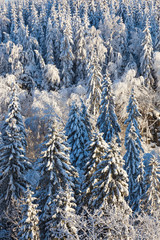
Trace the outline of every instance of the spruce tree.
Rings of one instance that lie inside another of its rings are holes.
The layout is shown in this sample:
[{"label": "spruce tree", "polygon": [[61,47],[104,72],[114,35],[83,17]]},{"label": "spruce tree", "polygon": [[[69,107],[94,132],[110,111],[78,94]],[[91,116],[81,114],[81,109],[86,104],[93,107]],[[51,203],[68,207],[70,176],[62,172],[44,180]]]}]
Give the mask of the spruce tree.
[{"label": "spruce tree", "polygon": [[155,48],[156,51],[160,52],[160,23],[159,21],[157,35],[156,34]]},{"label": "spruce tree", "polygon": [[111,142],[115,134],[117,141],[120,145],[120,139],[119,134],[121,131],[120,127],[118,123],[117,117],[115,111],[115,106],[114,99],[111,87],[111,81],[107,73],[102,83],[102,95],[101,99],[102,99],[100,107],[100,114],[97,120],[97,125],[100,131],[101,132],[103,133],[103,137],[106,142]]},{"label": "spruce tree", "polygon": [[54,34],[51,20],[50,17],[48,20],[46,34],[46,60],[47,64],[54,64],[54,52],[53,37],[53,32]]},{"label": "spruce tree", "polygon": [[152,215],[156,215],[156,211],[160,208],[160,165],[157,158],[156,157],[152,155],[152,156],[149,163],[149,168],[145,177],[145,182],[146,190],[144,194],[141,197],[140,205],[141,209],[142,210],[147,213]]},{"label": "spruce tree", "polygon": [[84,34],[84,27],[82,26],[80,26],[78,31],[77,32],[76,37],[75,56],[76,74],[76,82],[78,83],[80,81],[86,80],[87,72],[87,55],[86,42]]},{"label": "spruce tree", "polygon": [[26,171],[32,167],[25,155],[25,151],[26,143],[25,136],[26,136],[22,118],[19,100],[15,91],[15,89],[13,89],[12,97],[9,104],[8,109],[8,113],[4,124],[2,128],[2,137],[3,143],[0,149],[0,171],[1,197],[0,202],[5,210],[10,207],[11,199],[16,200],[20,200],[26,190],[27,184],[28,183],[25,176]]},{"label": "spruce tree", "polygon": [[142,42],[141,47],[142,45],[142,50],[140,56],[140,68],[141,74],[144,78],[145,82],[145,85],[148,87],[154,87],[154,79],[152,75],[153,67],[153,59],[152,61],[153,53],[152,40],[149,28],[149,24],[147,19],[146,24],[146,26],[143,32],[143,37],[144,35]]},{"label": "spruce tree", "polygon": [[79,171],[83,170],[84,164],[85,166],[87,156],[87,152],[85,149],[86,145],[89,140],[89,129],[90,131],[89,126],[86,125],[87,123],[83,115],[87,117],[86,114],[86,113],[81,114],[79,107],[75,104],[77,103],[73,103],[69,114],[69,118],[65,128],[66,132],[66,136],[68,137],[68,144],[69,142],[71,148],[70,157],[71,162]]},{"label": "spruce tree", "polygon": [[61,65],[62,77],[62,81],[65,87],[69,87],[73,84],[74,80],[73,64],[74,56],[72,50],[73,43],[72,36],[70,31],[70,27],[68,21],[66,21],[68,22],[64,25],[62,37],[60,45],[60,55]]},{"label": "spruce tree", "polygon": [[93,176],[96,170],[97,165],[101,162],[106,153],[108,147],[107,143],[103,140],[102,134],[96,132],[92,137],[92,138],[86,149],[88,151],[88,155],[87,162],[84,169],[84,182],[82,186],[82,192],[81,203],[81,207],[87,206],[88,207],[92,209],[92,206],[90,200],[91,199],[94,182]]},{"label": "spruce tree", "polygon": [[123,169],[124,165],[124,162],[120,152],[120,148],[119,148],[117,143],[116,142],[116,138],[113,138],[111,143],[110,141],[109,146],[106,152],[105,156],[103,156],[102,160],[97,163],[96,170],[91,176],[91,180],[93,188],[91,192],[91,195],[89,203],[92,205],[93,209],[95,208],[99,209],[100,208],[104,208],[106,204],[111,206],[112,207],[117,207],[122,208],[126,210],[129,209],[125,200],[125,197],[129,196],[128,195],[128,179],[126,171]]},{"label": "spruce tree", "polygon": [[140,164],[142,167],[141,160],[141,154],[143,153],[143,149],[141,143],[141,137],[140,132],[138,126],[137,118],[141,116],[138,109],[137,102],[134,95],[133,89],[131,95],[129,99],[129,103],[127,107],[128,118],[126,119],[125,124],[127,124],[127,127],[125,135],[125,144],[126,152],[124,156],[125,164],[125,168],[128,174],[129,182],[129,196],[128,198],[130,206],[135,210],[138,209],[137,202],[140,197],[137,191],[134,190],[138,189],[137,184],[141,183],[137,181],[139,177],[139,174],[141,174],[142,169],[140,169]]},{"label": "spruce tree", "polygon": [[90,114],[94,115],[95,117],[99,112],[101,97],[101,82],[102,80],[101,67],[98,62],[98,60],[96,57],[95,51],[93,50],[94,51],[93,58],[91,62],[90,64],[89,62],[88,73],[88,96],[89,110]]},{"label": "spruce tree", "polygon": [[75,203],[73,190],[74,188],[74,180],[77,176],[77,173],[73,166],[71,166],[69,159],[69,149],[67,143],[65,142],[65,138],[64,134],[59,132],[57,127],[57,123],[51,123],[48,129],[48,134],[46,137],[44,144],[44,149],[42,152],[42,156],[39,162],[38,170],[40,171],[39,189],[37,193],[37,198],[39,199],[40,215],[40,226],[41,238],[45,240],[57,238],[61,238],[60,234],[67,236],[72,233],[76,235],[76,230],[73,223],[70,222],[69,217],[75,213],[76,204]]},{"label": "spruce tree", "polygon": [[18,234],[18,239],[21,240],[29,240],[27,239],[34,240],[39,240],[40,238],[39,233],[39,229],[38,225],[39,223],[38,212],[39,212],[37,209],[38,205],[33,202],[37,199],[34,196],[33,198],[33,193],[32,191],[28,189],[26,195],[25,199],[24,197],[24,202],[22,205],[22,213],[23,217],[21,221],[19,222],[20,230]]}]

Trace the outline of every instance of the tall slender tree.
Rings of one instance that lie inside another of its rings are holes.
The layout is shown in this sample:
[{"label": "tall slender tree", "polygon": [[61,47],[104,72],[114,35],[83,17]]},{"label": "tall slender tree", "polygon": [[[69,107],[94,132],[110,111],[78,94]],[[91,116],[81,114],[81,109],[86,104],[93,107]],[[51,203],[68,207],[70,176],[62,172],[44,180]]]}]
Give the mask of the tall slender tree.
[{"label": "tall slender tree", "polygon": [[57,123],[55,122],[50,124],[44,145],[44,149],[42,152],[42,156],[39,162],[38,171],[39,169],[41,175],[39,183],[39,189],[37,193],[37,197],[39,198],[40,216],[40,230],[42,239],[52,239],[58,238],[67,237],[71,234],[76,235],[76,229],[73,222],[71,223],[69,219],[72,215],[74,216],[76,206],[73,189],[74,189],[74,179],[78,176],[76,171],[73,166],[71,166],[69,159],[69,148],[65,140],[64,134],[59,132],[57,128]]},{"label": "tall slender tree", "polygon": [[107,73],[106,73],[105,77],[102,83],[102,95],[101,99],[102,99],[100,107],[100,114],[97,120],[97,125],[101,133],[102,132],[103,133],[103,137],[106,142],[111,142],[115,134],[117,141],[120,145],[120,139],[119,134],[121,131],[115,111],[115,106],[114,99],[111,86],[111,81]]},{"label": "tall slender tree", "polygon": [[94,53],[93,58],[91,62],[90,64],[89,62],[88,73],[88,94],[89,110],[90,114],[94,115],[95,117],[99,112],[101,97],[101,86],[102,78],[101,67],[96,56],[94,49],[92,50]]},{"label": "tall slender tree", "polygon": [[63,32],[60,47],[60,55],[61,65],[62,77],[62,81],[65,87],[68,87],[72,85],[74,81],[73,63],[74,58],[73,51],[72,47],[73,45],[72,35],[71,35],[69,23],[67,19],[66,18],[66,23],[63,28]]},{"label": "tall slender tree", "polygon": [[151,34],[150,33],[148,20],[146,20],[146,24],[145,28],[143,32],[143,37],[144,35],[142,42],[141,47],[142,45],[142,50],[140,56],[140,68],[141,74],[144,78],[145,82],[145,85],[148,87],[154,87],[154,79],[152,75],[153,67],[153,60],[152,62],[153,54],[153,50]]},{"label": "tall slender tree", "polygon": [[129,209],[125,200],[125,197],[129,196],[128,195],[128,181],[127,172],[123,169],[124,165],[124,162],[122,157],[120,153],[120,150],[117,143],[116,142],[116,138],[113,138],[108,147],[107,152],[100,162],[97,163],[96,169],[91,178],[91,180],[93,184],[93,189],[92,189],[90,201],[93,208],[104,208],[106,204],[111,206],[113,207],[117,207],[122,208],[126,210]]},{"label": "tall slender tree", "polygon": [[146,190],[144,193],[141,197],[141,203],[140,201],[141,210],[142,210],[147,213],[152,215],[156,215],[156,211],[159,209],[160,205],[160,165],[157,158],[156,157],[152,155],[152,156],[149,163],[149,168],[145,177],[145,182]]},{"label": "tall slender tree", "polygon": [[34,196],[33,198],[33,193],[32,191],[28,189],[26,195],[24,199],[24,203],[22,205],[22,213],[23,217],[21,221],[19,222],[20,230],[18,234],[18,239],[21,240],[29,240],[27,239],[34,240],[39,240],[40,238],[39,233],[39,229],[38,225],[39,223],[38,212],[39,212],[37,209],[38,205],[33,202],[37,199]]},{"label": "tall slender tree", "polygon": [[141,157],[142,152],[143,154],[143,149],[141,143],[141,137],[140,132],[138,126],[137,118],[141,116],[138,109],[137,102],[134,95],[134,91],[132,88],[132,92],[131,95],[129,99],[129,103],[127,107],[128,117],[125,122],[126,125],[127,123],[127,127],[125,135],[125,144],[126,152],[124,156],[125,164],[125,168],[128,174],[129,182],[129,196],[128,198],[130,206],[135,210],[138,209],[138,200],[140,197],[136,191],[134,190],[137,189],[138,191],[137,184],[141,183],[137,181],[140,173]]},{"label": "tall slender tree", "polygon": [[92,198],[92,192],[94,183],[93,174],[95,173],[97,165],[101,162],[106,153],[108,146],[107,144],[103,139],[102,135],[103,134],[95,132],[91,140],[87,147],[88,155],[87,162],[84,169],[84,182],[82,186],[82,192],[81,207],[85,207],[87,206],[92,209],[93,209],[92,206],[90,199]]},{"label": "tall slender tree", "polygon": [[26,171],[32,167],[25,155],[25,151],[26,143],[25,136],[26,136],[22,118],[20,105],[19,100],[17,96],[15,88],[14,87],[12,95],[8,109],[8,113],[4,124],[2,128],[2,137],[3,143],[0,149],[0,173],[1,197],[0,202],[5,209],[10,208],[11,199],[20,200],[26,190],[27,185],[28,183],[25,176]]},{"label": "tall slender tree", "polygon": [[[89,127],[85,124],[87,123],[85,119],[80,111],[79,107],[75,104],[77,103],[73,103],[69,114],[69,118],[65,128],[66,130],[66,135],[68,138],[68,143],[70,144],[71,150],[70,156],[71,162],[79,171],[83,170],[83,168],[86,162],[87,158],[87,152],[85,149],[86,145],[89,140],[90,136],[89,135]],[[85,114],[86,116],[86,113],[82,113]]]}]

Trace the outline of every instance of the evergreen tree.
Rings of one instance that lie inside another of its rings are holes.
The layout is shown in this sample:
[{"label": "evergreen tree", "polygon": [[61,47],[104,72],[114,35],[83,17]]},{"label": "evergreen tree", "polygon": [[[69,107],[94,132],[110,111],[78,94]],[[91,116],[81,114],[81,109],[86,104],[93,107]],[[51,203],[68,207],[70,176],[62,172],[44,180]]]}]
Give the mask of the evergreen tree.
[{"label": "evergreen tree", "polygon": [[103,158],[105,155],[108,147],[107,143],[103,140],[102,136],[103,135],[99,133],[95,133],[92,138],[86,149],[88,151],[88,155],[87,162],[84,169],[84,182],[82,188],[81,206],[83,207],[85,206],[89,206],[89,208],[92,208],[90,200],[92,196],[93,186],[94,185],[93,181],[93,177],[92,177],[96,170],[97,165],[103,160]]},{"label": "evergreen tree", "polygon": [[76,82],[78,83],[79,81],[86,80],[87,72],[87,55],[86,42],[84,34],[84,27],[82,26],[80,26],[78,32],[77,30],[76,41],[75,57],[76,73]]},{"label": "evergreen tree", "polygon": [[106,142],[111,142],[114,136],[115,135],[117,139],[117,142],[120,143],[119,132],[121,132],[120,126],[119,126],[116,114],[115,113],[115,107],[113,95],[111,87],[111,81],[107,73],[102,83],[102,95],[101,99],[102,99],[100,107],[100,114],[97,120],[97,125],[99,128],[100,132],[104,133],[103,134],[103,137]]},{"label": "evergreen tree", "polygon": [[159,21],[158,28],[158,29],[156,37],[155,46],[155,50],[160,52],[160,23]]},{"label": "evergreen tree", "polygon": [[22,119],[19,101],[15,92],[13,89],[12,97],[8,109],[8,114],[2,129],[2,135],[3,143],[0,149],[0,175],[1,193],[1,197],[0,202],[5,210],[10,207],[11,199],[18,201],[24,194],[26,190],[27,182],[25,175],[26,171],[32,167],[25,155],[25,148],[26,144],[24,127]]},{"label": "evergreen tree", "polygon": [[141,137],[140,132],[138,127],[137,118],[141,116],[141,115],[138,110],[137,103],[137,102],[134,96],[134,92],[133,89],[131,95],[129,99],[129,103],[127,107],[128,118],[126,119],[125,124],[127,124],[127,127],[125,135],[125,144],[126,152],[124,156],[125,164],[125,168],[128,174],[129,182],[129,198],[128,196],[129,203],[133,210],[138,209],[137,202],[140,197],[140,196],[136,194],[140,194],[140,191],[139,193],[134,190],[138,190],[137,185],[141,183],[137,181],[140,173],[141,155],[142,152],[143,154],[143,149],[141,143]]},{"label": "evergreen tree", "polygon": [[53,38],[53,29],[50,17],[48,20],[47,26],[46,37],[46,60],[47,64],[54,64],[54,53]]},{"label": "evergreen tree", "polygon": [[128,196],[128,179],[126,171],[123,168],[124,163],[117,143],[116,142],[116,138],[113,138],[111,143],[109,143],[109,148],[108,146],[107,152],[100,162],[97,163],[96,169],[91,178],[91,180],[93,187],[91,194],[91,197],[89,203],[92,205],[93,209],[96,208],[102,208],[107,204],[111,206],[117,207],[125,209],[129,209],[124,198]]},{"label": "evergreen tree", "polygon": [[70,157],[71,162],[74,166],[78,168],[79,171],[82,170],[86,162],[87,154],[87,153],[85,150],[86,145],[89,140],[89,129],[86,125],[85,119],[81,113],[78,107],[74,102],[69,113],[69,118],[65,128],[66,130],[66,135],[68,138],[68,143],[69,143],[71,148]]},{"label": "evergreen tree", "polygon": [[102,79],[101,68],[96,57],[95,53],[94,51],[94,56],[92,61],[89,66],[88,71],[88,94],[89,110],[90,114],[94,115],[94,116],[98,114],[100,106],[101,94],[101,83]]},{"label": "evergreen tree", "polygon": [[87,142],[86,140],[86,144],[89,139],[90,142],[91,136],[92,128],[90,120],[90,115],[88,113],[87,108],[82,99],[81,100],[81,113],[82,117],[84,120],[85,125],[88,137]]},{"label": "evergreen tree", "polygon": [[145,85],[148,87],[154,87],[154,80],[152,74],[153,64],[152,59],[153,51],[151,35],[150,33],[148,19],[146,22],[146,26],[143,32],[144,37],[142,41],[142,50],[140,56],[140,68],[141,74],[144,78],[145,82]]},{"label": "evergreen tree", "polygon": [[72,50],[73,43],[72,36],[71,36],[69,23],[67,22],[64,27],[61,41],[60,48],[60,55],[61,65],[62,77],[62,81],[66,88],[72,85],[74,81],[73,63],[74,57]]},{"label": "evergreen tree", "polygon": [[20,228],[20,230],[18,234],[18,239],[21,240],[29,240],[27,239],[34,240],[38,240],[40,239],[39,234],[39,229],[38,224],[39,222],[37,206],[39,206],[33,202],[37,199],[34,196],[33,198],[33,193],[32,191],[28,189],[27,192],[26,196],[24,200],[24,204],[22,206],[23,210],[22,211],[23,217],[19,224]]},{"label": "evergreen tree", "polygon": [[65,140],[64,134],[60,133],[57,128],[57,123],[49,125],[48,134],[44,143],[44,149],[42,152],[42,156],[39,162],[38,170],[40,171],[39,189],[37,193],[37,196],[39,200],[39,206],[41,211],[40,216],[40,227],[41,235],[42,239],[46,240],[54,238],[61,238],[60,234],[67,236],[72,233],[76,235],[76,230],[73,222],[71,223],[68,218],[75,213],[76,204],[75,203],[73,190],[74,188],[74,181],[75,177],[78,177],[74,167],[70,165],[69,158],[69,149],[67,144]]},{"label": "evergreen tree", "polygon": [[141,209],[145,212],[152,215],[155,215],[160,206],[160,166],[158,160],[155,156],[152,156],[149,163],[149,168],[145,177],[145,183],[146,189],[145,193],[141,196],[141,200],[140,205],[141,205]]},{"label": "evergreen tree", "polygon": [[12,41],[16,43],[17,39],[18,24],[18,18],[16,9],[16,5],[13,3],[12,2],[11,9],[11,24],[10,33]]}]

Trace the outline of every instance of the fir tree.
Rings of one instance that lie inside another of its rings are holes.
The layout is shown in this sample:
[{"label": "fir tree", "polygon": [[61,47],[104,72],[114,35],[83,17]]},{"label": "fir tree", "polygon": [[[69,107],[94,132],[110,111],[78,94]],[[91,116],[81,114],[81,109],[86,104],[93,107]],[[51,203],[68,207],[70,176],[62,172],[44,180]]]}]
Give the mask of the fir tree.
[{"label": "fir tree", "polygon": [[97,125],[99,128],[100,132],[104,133],[103,134],[103,137],[106,142],[111,142],[115,134],[116,135],[117,141],[119,143],[120,143],[119,132],[121,132],[120,126],[119,126],[117,118],[115,111],[115,108],[114,99],[111,87],[111,81],[107,73],[102,83],[102,95],[101,99],[102,99],[100,107],[100,114],[97,120]]},{"label": "fir tree", "polygon": [[100,104],[101,96],[101,83],[102,79],[101,68],[96,57],[95,53],[94,51],[94,56],[91,63],[89,64],[88,73],[88,94],[89,110],[90,114],[91,114],[95,116],[99,113]]},{"label": "fir tree", "polygon": [[22,213],[23,217],[19,224],[20,228],[20,230],[18,234],[18,239],[21,240],[29,240],[27,239],[34,240],[38,240],[40,239],[39,234],[39,229],[38,225],[39,223],[38,212],[39,212],[37,209],[38,205],[33,202],[37,199],[34,196],[33,198],[33,193],[32,191],[28,189],[24,200],[24,204],[22,206]]},{"label": "fir tree", "polygon": [[137,181],[140,173],[141,155],[142,152],[143,154],[143,149],[141,143],[141,137],[140,132],[138,126],[137,118],[141,116],[141,115],[138,110],[137,103],[137,102],[134,96],[134,92],[133,89],[131,95],[129,99],[129,103],[127,107],[128,118],[125,122],[126,125],[127,123],[127,127],[125,135],[125,144],[126,152],[124,156],[125,164],[125,168],[128,174],[129,182],[129,196],[128,198],[130,206],[134,209],[138,209],[137,202],[140,197],[141,196],[137,195],[139,191],[137,192],[134,190],[137,189],[138,191],[137,184],[141,183]]},{"label": "fir tree", "polygon": [[66,86],[64,87],[68,87],[72,85],[74,81],[73,63],[74,57],[72,50],[73,42],[69,27],[69,24],[66,24],[64,27],[61,41],[60,48],[60,58],[61,62],[62,78],[63,84]]},{"label": "fir tree", "polygon": [[146,26],[143,32],[144,37],[142,41],[142,51],[140,55],[140,68],[141,74],[144,78],[145,82],[145,85],[148,87],[154,87],[154,80],[152,75],[153,63],[152,58],[153,52],[152,41],[150,32],[149,28],[148,19],[146,22]]},{"label": "fir tree", "polygon": [[15,42],[17,41],[17,37],[18,25],[18,18],[16,9],[16,5],[14,4],[12,4],[11,13],[11,27],[10,32],[12,41]]},{"label": "fir tree", "polygon": [[23,195],[26,190],[27,182],[25,176],[25,172],[32,167],[25,155],[26,140],[25,139],[25,132],[21,114],[19,99],[18,99],[14,89],[10,103],[8,109],[8,114],[2,129],[2,135],[3,143],[0,150],[0,173],[1,195],[1,203],[5,209],[9,208],[11,199],[15,200],[19,200]]},{"label": "fir tree", "polygon": [[56,122],[50,125],[48,130],[48,134],[44,143],[44,149],[42,152],[42,156],[40,160],[38,169],[41,175],[39,183],[39,189],[37,193],[37,197],[39,198],[39,206],[41,211],[40,216],[40,227],[41,235],[42,239],[53,239],[57,237],[60,233],[65,235],[65,237],[72,233],[76,235],[76,232],[73,221],[71,224],[68,218],[75,213],[76,204],[75,203],[73,190],[74,188],[74,181],[75,177],[78,177],[74,167],[70,165],[69,158],[69,149],[67,144],[65,140],[64,134],[58,132],[57,126]]},{"label": "fir tree", "polygon": [[87,72],[87,57],[86,42],[84,34],[84,27],[80,26],[76,36],[76,45],[75,54],[76,76],[76,82],[83,81],[81,80],[86,80]]},{"label": "fir tree", "polygon": [[160,52],[160,23],[159,21],[158,28],[158,29],[156,37],[155,46],[155,50]]},{"label": "fir tree", "polygon": [[89,203],[91,204],[93,208],[103,208],[106,204],[111,206],[118,207],[125,209],[129,209],[124,198],[128,196],[128,179],[126,171],[123,168],[124,162],[122,157],[120,153],[120,150],[117,143],[116,142],[116,138],[113,138],[112,142],[109,145],[107,152],[100,162],[97,163],[96,169],[91,178],[92,185],[93,187]]},{"label": "fir tree", "polygon": [[90,209],[92,207],[90,201],[89,203],[91,196],[92,198],[92,193],[94,182],[93,184],[94,180],[93,177],[92,177],[96,170],[97,165],[101,162],[103,158],[106,153],[108,147],[107,143],[103,140],[102,136],[103,135],[99,133],[95,133],[92,138],[86,149],[88,151],[88,155],[87,162],[84,169],[84,182],[82,188],[82,196],[81,205],[82,207],[87,206],[89,206]]},{"label": "fir tree", "polygon": [[142,210],[147,213],[153,215],[155,215],[160,206],[160,166],[158,160],[155,156],[152,156],[149,163],[149,168],[145,177],[145,183],[146,189],[145,193],[141,196],[141,203],[140,201],[141,210]]},{"label": "fir tree", "polygon": [[[74,166],[78,168],[79,171],[82,170],[86,162],[87,154],[87,153],[85,150],[86,145],[89,140],[89,127],[87,126],[86,125],[85,119],[81,113],[78,107],[74,102],[69,113],[69,118],[65,128],[66,130],[66,135],[68,138],[68,142],[70,145],[71,149],[70,158],[71,162]],[[85,114],[86,116],[86,113],[82,113]]]},{"label": "fir tree", "polygon": [[46,34],[46,60],[47,64],[54,64],[54,53],[53,38],[53,29],[50,17],[48,20]]}]

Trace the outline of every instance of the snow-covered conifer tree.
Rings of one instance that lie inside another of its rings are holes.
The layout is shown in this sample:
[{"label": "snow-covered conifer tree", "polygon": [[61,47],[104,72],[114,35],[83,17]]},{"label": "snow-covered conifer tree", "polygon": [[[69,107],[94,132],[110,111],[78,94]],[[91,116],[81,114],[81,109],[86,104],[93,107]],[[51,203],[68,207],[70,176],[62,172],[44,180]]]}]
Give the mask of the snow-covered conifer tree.
[{"label": "snow-covered conifer tree", "polygon": [[26,190],[27,184],[28,183],[25,176],[26,171],[32,167],[25,155],[26,140],[25,139],[25,132],[21,114],[20,105],[19,100],[16,94],[14,89],[10,103],[8,109],[8,114],[5,120],[5,122],[2,128],[2,137],[3,143],[0,149],[0,175],[1,193],[0,204],[2,204],[3,208],[6,209],[10,207],[11,199],[18,201],[24,194]]},{"label": "snow-covered conifer tree", "polygon": [[[94,56],[91,63],[89,63],[88,74],[88,93],[89,111],[90,113],[95,116],[99,113],[100,104],[101,96],[101,84],[102,80],[101,67],[99,63],[98,64],[98,60],[96,57],[95,52],[94,52]],[[92,50],[94,51],[94,49]]]},{"label": "snow-covered conifer tree", "polygon": [[155,46],[155,50],[160,52],[160,23],[159,21],[158,28],[158,29],[156,37]]},{"label": "snow-covered conifer tree", "polygon": [[18,22],[17,16],[16,5],[13,3],[12,2],[11,9],[11,30],[9,31],[11,31],[10,35],[11,33],[11,38],[13,42],[16,42],[17,38],[18,23],[17,20]]},{"label": "snow-covered conifer tree", "polygon": [[17,42],[22,45],[24,50],[28,49],[27,48],[29,35],[28,28],[28,27],[25,26],[22,14],[22,12],[20,12],[19,15],[20,16],[19,25],[17,32]]},{"label": "snow-covered conifer tree", "polygon": [[142,152],[143,154],[143,149],[141,143],[141,137],[140,132],[138,126],[137,118],[141,116],[138,109],[137,102],[134,95],[133,89],[131,95],[129,99],[129,103],[127,107],[128,118],[126,119],[125,124],[127,124],[127,127],[125,135],[125,144],[126,152],[124,156],[125,164],[125,168],[128,174],[129,182],[129,196],[128,198],[130,206],[135,210],[139,208],[138,207],[137,205],[140,197],[141,196],[137,195],[139,191],[135,191],[136,188],[138,190],[137,184],[141,183],[137,181],[140,173],[141,155]]},{"label": "snow-covered conifer tree", "polygon": [[103,134],[103,137],[106,142],[111,142],[114,136],[115,135],[117,139],[117,142],[120,143],[119,133],[121,132],[120,126],[119,126],[117,118],[115,111],[115,108],[114,99],[111,87],[111,81],[107,73],[106,73],[105,77],[102,83],[102,95],[101,99],[102,99],[100,107],[100,114],[97,120],[97,125],[99,128],[100,132],[104,133]]},{"label": "snow-covered conifer tree", "polygon": [[97,165],[102,161],[104,156],[105,156],[108,146],[108,144],[104,141],[101,133],[94,133],[94,134],[90,142],[90,143],[86,149],[88,151],[88,155],[87,162],[84,168],[84,182],[82,186],[82,194],[81,207],[87,206],[90,208],[92,208],[90,200],[92,197],[92,193],[94,182],[93,175],[96,170]]},{"label": "snow-covered conifer tree", "polygon": [[62,81],[66,88],[72,85],[74,81],[73,63],[74,57],[72,50],[73,43],[72,36],[70,31],[70,27],[68,21],[66,20],[67,22],[64,27],[61,41],[60,48],[60,55],[61,65],[62,77]]},{"label": "snow-covered conifer tree", "polygon": [[87,55],[86,42],[84,34],[84,27],[82,26],[80,26],[76,36],[76,47],[75,51],[76,51],[75,55],[76,75],[76,82],[83,81],[81,80],[86,80],[87,72]]},{"label": "snow-covered conifer tree", "polygon": [[111,143],[110,143],[105,155],[100,162],[97,163],[96,169],[91,178],[92,185],[93,189],[92,188],[90,200],[89,202],[93,209],[94,208],[103,208],[107,203],[111,206],[122,208],[127,210],[129,208],[124,198],[128,196],[128,178],[127,173],[123,168],[124,162],[120,152],[120,150],[117,143],[116,142],[116,138],[113,138]]},{"label": "snow-covered conifer tree", "polygon": [[54,34],[51,20],[50,17],[48,20],[46,34],[46,60],[47,64],[54,64],[54,53],[53,38],[53,32]]},{"label": "snow-covered conifer tree", "polygon": [[39,22],[38,13],[34,2],[31,2],[31,8],[30,6],[31,12],[28,20],[29,26],[29,30],[32,36],[36,38],[38,41],[40,36],[40,31],[39,27],[40,29]]},{"label": "snow-covered conifer tree", "polygon": [[146,189],[145,193],[141,196],[141,200],[140,205],[141,209],[145,212],[152,215],[156,214],[156,212],[160,207],[160,165],[157,158],[154,156],[152,156],[149,163],[149,168],[145,177],[145,183]]},{"label": "snow-covered conifer tree", "polygon": [[141,46],[142,46],[142,50],[140,56],[140,68],[141,74],[144,78],[145,82],[145,85],[148,87],[154,87],[154,80],[152,74],[153,60],[152,62],[153,53],[152,40],[149,28],[149,24],[147,19],[146,23],[145,30],[144,28],[143,35],[144,36],[143,38]]},{"label": "snow-covered conifer tree", "polygon": [[41,237],[45,240],[66,237],[70,234],[76,235],[76,230],[74,226],[74,222],[70,222],[69,218],[72,214],[74,216],[76,205],[75,203],[73,190],[74,188],[74,178],[78,176],[76,171],[73,166],[71,166],[69,159],[69,148],[65,140],[64,134],[59,132],[57,122],[51,123],[48,130],[48,134],[44,143],[44,149],[42,152],[42,156],[38,164],[38,169],[40,173],[39,189],[37,193],[37,197],[39,198],[39,207],[41,211],[40,216],[40,225]]},{"label": "snow-covered conifer tree", "polygon": [[81,98],[81,112],[82,118],[83,118],[85,123],[86,129],[88,135],[89,141],[91,139],[92,125],[91,127],[90,117],[88,113],[86,105],[85,105],[83,100]]},{"label": "snow-covered conifer tree", "polygon": [[25,199],[24,197],[24,202],[22,205],[22,219],[19,223],[20,229],[18,235],[18,239],[21,240],[29,240],[27,239],[34,240],[39,240],[40,238],[39,233],[39,229],[38,225],[39,223],[38,212],[39,212],[37,209],[38,205],[33,202],[37,199],[34,196],[33,198],[33,193],[32,191],[28,189],[26,195]]},{"label": "snow-covered conifer tree", "polygon": [[73,103],[69,114],[69,118],[65,128],[66,130],[66,135],[68,138],[68,143],[69,143],[71,148],[70,157],[71,162],[74,166],[78,168],[78,170],[83,170],[83,168],[86,162],[87,158],[87,153],[85,149],[86,145],[89,140],[89,131],[88,126],[84,125],[86,124],[85,119],[81,113],[78,107],[75,103]]}]

